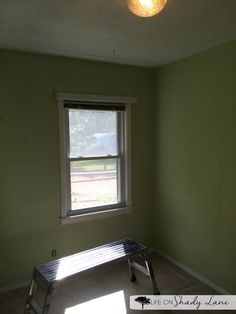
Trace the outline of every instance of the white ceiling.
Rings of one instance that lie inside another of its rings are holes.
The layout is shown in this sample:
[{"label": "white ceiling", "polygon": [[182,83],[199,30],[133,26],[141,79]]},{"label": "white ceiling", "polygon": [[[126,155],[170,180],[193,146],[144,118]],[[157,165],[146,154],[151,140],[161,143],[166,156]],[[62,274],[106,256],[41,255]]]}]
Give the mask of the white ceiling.
[{"label": "white ceiling", "polygon": [[150,18],[142,18],[132,15],[127,8],[126,0],[0,0],[0,48],[43,53],[73,57],[152,67],[163,65],[218,45],[236,38],[236,0],[168,0],[166,8],[159,14]]}]

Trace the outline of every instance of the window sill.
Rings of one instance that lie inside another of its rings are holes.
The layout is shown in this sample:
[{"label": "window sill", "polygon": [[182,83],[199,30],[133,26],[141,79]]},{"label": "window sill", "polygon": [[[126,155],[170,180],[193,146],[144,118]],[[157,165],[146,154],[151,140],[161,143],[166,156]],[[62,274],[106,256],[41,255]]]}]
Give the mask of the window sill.
[{"label": "window sill", "polygon": [[132,213],[132,207],[125,207],[121,208],[115,209],[91,213],[82,214],[73,216],[69,216],[60,218],[61,224],[64,225],[86,221],[97,219],[105,218],[119,215],[128,214]]}]

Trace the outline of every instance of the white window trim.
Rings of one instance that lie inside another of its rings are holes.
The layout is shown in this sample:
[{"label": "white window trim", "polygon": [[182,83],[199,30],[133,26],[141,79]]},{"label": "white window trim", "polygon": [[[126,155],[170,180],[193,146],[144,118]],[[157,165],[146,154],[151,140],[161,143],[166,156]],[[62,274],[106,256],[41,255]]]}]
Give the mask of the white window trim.
[{"label": "white window trim", "polygon": [[[131,105],[137,103],[137,98],[135,97],[112,96],[100,95],[95,95],[64,93],[57,92],[55,98],[58,103],[59,121],[60,143],[60,155],[61,177],[61,212],[60,219],[62,224],[67,224],[89,220],[103,218],[118,215],[131,213],[132,209],[132,204],[131,159]],[[66,130],[67,128],[64,116],[64,101],[82,101],[101,102],[109,104],[118,104],[122,103],[126,106],[124,122],[125,132],[126,133],[124,146],[125,154],[125,194],[126,206],[121,208],[106,209],[108,210],[89,213],[83,213],[76,215],[68,215],[68,195],[70,195],[69,187],[65,182],[69,182],[65,175],[69,176],[68,151],[66,151],[67,146]]]}]

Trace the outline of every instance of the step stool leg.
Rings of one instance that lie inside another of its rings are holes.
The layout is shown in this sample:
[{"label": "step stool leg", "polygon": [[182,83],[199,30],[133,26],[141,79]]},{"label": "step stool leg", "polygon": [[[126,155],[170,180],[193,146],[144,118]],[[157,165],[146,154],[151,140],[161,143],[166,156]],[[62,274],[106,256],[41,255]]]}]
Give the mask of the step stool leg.
[{"label": "step stool leg", "polygon": [[56,288],[51,286],[47,289],[45,296],[43,306],[43,312],[41,313],[45,314],[49,314],[51,303],[52,299],[56,292]]},{"label": "step stool leg", "polygon": [[30,313],[31,309],[31,307],[29,303],[29,300],[35,297],[36,290],[37,286],[37,283],[33,276],[31,280],[31,282],[30,286],[29,291],[26,302],[25,309],[24,313]]},{"label": "step stool leg", "polygon": [[149,255],[146,255],[144,256],[145,260],[146,267],[149,273],[149,276],[153,286],[153,294],[156,295],[160,295],[160,292],[157,285],[156,281],[155,276],[152,265],[150,260]]},{"label": "step stool leg", "polygon": [[131,264],[131,259],[128,259],[128,263],[130,274],[130,279],[133,283],[134,282],[136,281],[136,277],[135,274],[134,269]]},{"label": "step stool leg", "polygon": [[49,292],[46,292],[43,304],[43,309],[42,313],[44,314],[48,314],[50,309],[51,302],[51,298],[50,294],[47,293]]}]

